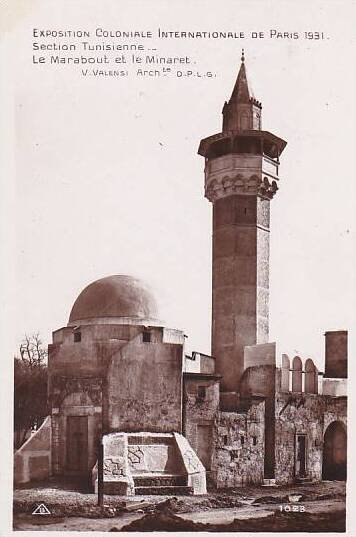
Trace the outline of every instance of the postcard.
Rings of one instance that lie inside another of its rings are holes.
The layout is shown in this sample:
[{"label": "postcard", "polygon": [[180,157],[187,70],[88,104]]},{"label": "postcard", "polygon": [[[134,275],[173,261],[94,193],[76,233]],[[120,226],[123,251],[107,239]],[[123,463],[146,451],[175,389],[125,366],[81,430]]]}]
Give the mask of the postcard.
[{"label": "postcard", "polygon": [[2,22],[2,150],[4,165],[1,228],[4,255],[2,323],[7,334],[3,413],[8,450],[3,457],[2,535],[48,532],[208,532],[241,534],[356,535],[352,509],[353,453],[348,422],[354,418],[346,384],[353,377],[352,340],[355,317],[355,115],[354,2],[230,1],[218,5],[212,1],[124,0],[37,0],[4,2]]}]

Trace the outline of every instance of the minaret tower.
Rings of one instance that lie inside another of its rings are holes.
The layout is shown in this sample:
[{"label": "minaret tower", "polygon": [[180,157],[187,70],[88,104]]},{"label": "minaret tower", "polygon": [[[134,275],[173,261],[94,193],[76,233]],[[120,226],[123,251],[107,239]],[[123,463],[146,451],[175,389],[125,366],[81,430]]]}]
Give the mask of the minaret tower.
[{"label": "minaret tower", "polygon": [[223,391],[236,392],[239,388],[239,382],[244,370],[244,346],[268,342],[269,332],[269,257],[270,201],[278,190],[279,174],[279,158],[287,142],[267,131],[261,130],[261,103],[255,99],[247,78],[244,53],[242,52],[241,65],[230,100],[223,105],[223,131],[200,141],[199,154],[205,157],[205,195],[213,206],[212,353],[216,360],[216,371],[223,376],[221,386]]}]

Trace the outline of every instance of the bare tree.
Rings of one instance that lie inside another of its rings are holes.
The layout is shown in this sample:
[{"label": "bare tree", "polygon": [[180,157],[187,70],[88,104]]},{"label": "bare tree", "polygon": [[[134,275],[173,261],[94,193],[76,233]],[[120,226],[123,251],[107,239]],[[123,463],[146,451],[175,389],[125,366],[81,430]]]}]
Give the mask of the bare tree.
[{"label": "bare tree", "polygon": [[28,433],[33,427],[38,428],[41,423],[48,412],[47,395],[47,350],[42,341],[38,333],[28,336],[26,334],[20,345],[19,350],[19,355],[14,357],[14,416],[15,438],[15,447],[17,448],[21,446],[25,440]]},{"label": "bare tree", "polygon": [[38,332],[30,336],[25,333],[24,339],[20,345],[20,352],[21,360],[26,363],[31,367],[37,367],[43,365],[47,362],[48,353],[47,349],[43,347],[43,343]]}]

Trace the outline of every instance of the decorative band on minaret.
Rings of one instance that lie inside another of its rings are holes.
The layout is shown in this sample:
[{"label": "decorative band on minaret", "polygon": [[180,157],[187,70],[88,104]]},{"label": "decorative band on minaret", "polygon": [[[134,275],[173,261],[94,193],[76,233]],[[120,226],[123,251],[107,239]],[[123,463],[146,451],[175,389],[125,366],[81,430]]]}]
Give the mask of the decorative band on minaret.
[{"label": "decorative band on minaret", "polygon": [[223,391],[237,391],[244,368],[244,346],[268,342],[269,332],[269,253],[270,201],[278,190],[279,174],[279,157],[286,145],[285,141],[271,133],[262,129],[262,105],[254,96],[246,74],[245,55],[242,49],[241,66],[229,101],[224,103],[222,132],[204,139],[200,143],[198,153],[205,157],[205,195],[213,205],[212,354],[216,360],[216,371],[223,376],[221,386]]}]

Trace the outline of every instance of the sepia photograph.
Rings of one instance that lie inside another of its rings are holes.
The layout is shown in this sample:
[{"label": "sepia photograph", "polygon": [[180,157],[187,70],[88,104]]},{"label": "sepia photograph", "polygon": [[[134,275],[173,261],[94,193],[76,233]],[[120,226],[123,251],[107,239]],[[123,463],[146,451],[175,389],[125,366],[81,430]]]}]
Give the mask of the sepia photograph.
[{"label": "sepia photograph", "polygon": [[1,134],[5,167],[1,213],[1,238],[4,251],[2,324],[6,329],[6,384],[2,415],[7,438],[1,536],[21,532],[206,532],[271,535],[340,534],[352,537],[356,528],[352,513],[352,440],[348,434],[354,411],[348,401],[348,377],[353,378],[355,307],[355,121],[354,2],[231,1],[218,5],[209,0],[170,2],[166,0],[59,0],[16,1],[2,4],[2,113]]}]

